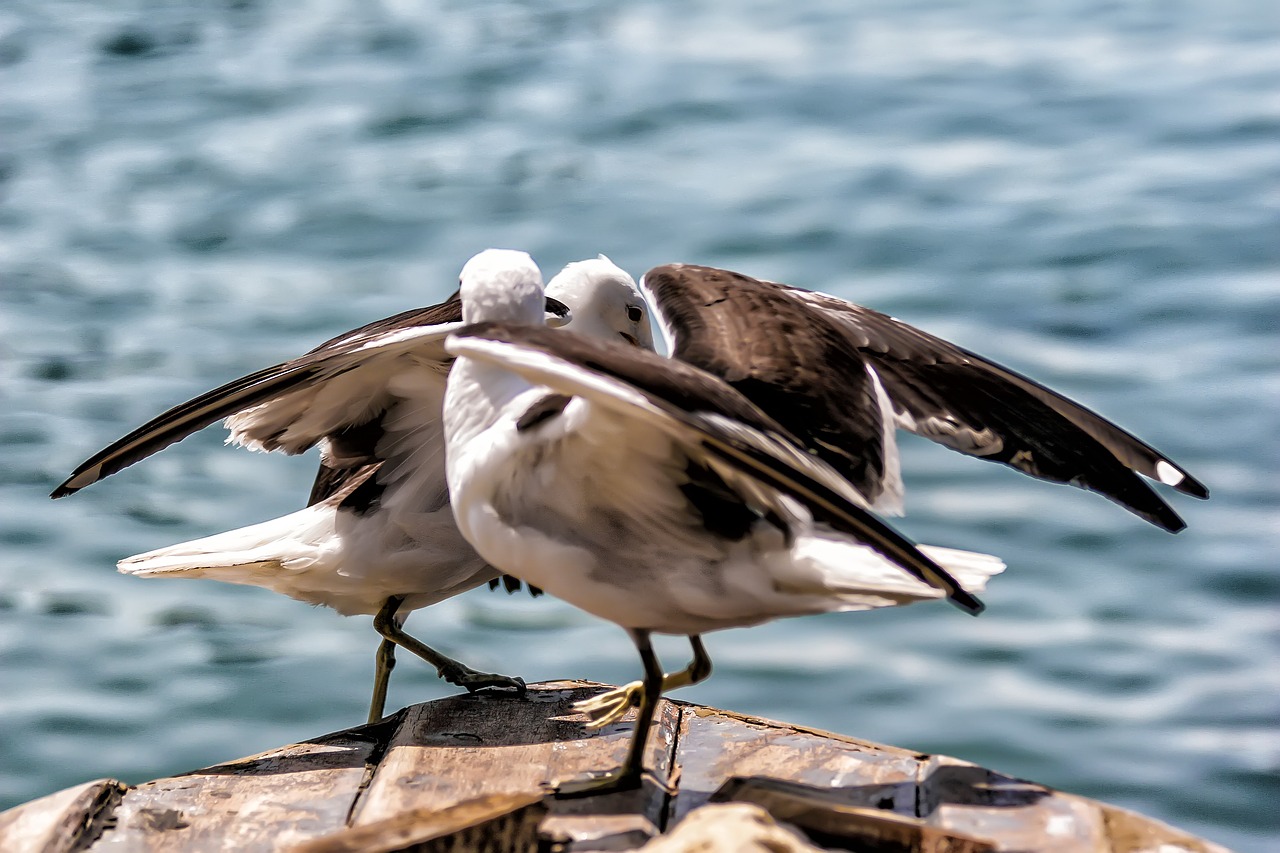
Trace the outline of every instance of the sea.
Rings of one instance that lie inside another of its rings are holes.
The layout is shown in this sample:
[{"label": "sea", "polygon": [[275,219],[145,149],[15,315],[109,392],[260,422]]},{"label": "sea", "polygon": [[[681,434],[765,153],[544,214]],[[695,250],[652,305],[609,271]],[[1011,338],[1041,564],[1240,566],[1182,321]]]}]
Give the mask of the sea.
[{"label": "sea", "polygon": [[[75,496],[52,503],[47,495],[83,458],[171,405],[382,316],[443,300],[468,256],[491,245],[528,250],[547,271],[602,252],[635,275],[667,261],[710,264],[833,294],[892,314],[1034,377],[1118,422],[1184,465],[1213,491],[1206,503],[1158,487],[1189,525],[1171,536],[1092,493],[1040,482],[908,436],[902,439],[908,516],[894,523],[916,540],[998,554],[1007,562],[977,620],[942,604],[780,621],[708,637],[715,675],[680,698],[965,760],[1140,811],[1241,851],[1280,850],[1280,4],[1263,0],[981,0],[518,2],[419,0],[8,0],[0,5],[0,809],[100,776],[144,782],[363,722],[377,641],[368,617],[345,618],[263,590],[190,580],[140,580],[115,573],[118,558],[288,513],[304,504],[318,461],[227,448],[216,425]],[[480,669],[542,679],[633,680],[641,668],[625,633],[562,604],[477,590],[411,616],[408,629]],[[390,708],[452,694],[429,667],[405,658],[393,677]],[[671,669],[688,655],[678,638],[659,645]]]}]

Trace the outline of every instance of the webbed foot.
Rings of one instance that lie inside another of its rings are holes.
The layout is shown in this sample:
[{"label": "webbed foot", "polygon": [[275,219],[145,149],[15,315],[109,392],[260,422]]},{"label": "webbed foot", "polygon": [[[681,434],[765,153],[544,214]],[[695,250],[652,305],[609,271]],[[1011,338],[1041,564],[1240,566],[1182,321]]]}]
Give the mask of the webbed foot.
[{"label": "webbed foot", "polygon": [[586,727],[592,730],[597,730],[622,719],[631,707],[640,707],[644,697],[644,686],[642,681],[635,681],[575,703],[574,710],[589,717]]}]

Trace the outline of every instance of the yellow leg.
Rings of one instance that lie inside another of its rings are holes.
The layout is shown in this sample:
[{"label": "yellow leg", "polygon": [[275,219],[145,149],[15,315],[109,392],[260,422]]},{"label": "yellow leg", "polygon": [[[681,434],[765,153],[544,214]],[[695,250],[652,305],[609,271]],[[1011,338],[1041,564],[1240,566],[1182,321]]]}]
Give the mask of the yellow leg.
[{"label": "yellow leg", "polygon": [[[644,684],[640,681],[635,681],[576,703],[574,707],[575,711],[586,714],[589,719],[586,725],[591,729],[599,729],[622,719],[630,708],[642,705],[644,698]],[[699,635],[690,635],[689,639],[695,656],[686,668],[673,674],[663,674],[662,689],[663,694],[675,689],[699,683],[710,676],[712,664]]]}]

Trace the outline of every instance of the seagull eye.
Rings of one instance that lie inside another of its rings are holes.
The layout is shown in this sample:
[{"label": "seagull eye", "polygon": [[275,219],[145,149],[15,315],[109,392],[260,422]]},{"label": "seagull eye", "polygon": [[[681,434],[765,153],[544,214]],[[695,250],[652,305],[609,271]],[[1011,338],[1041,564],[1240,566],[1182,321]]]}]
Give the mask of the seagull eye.
[{"label": "seagull eye", "polygon": [[627,315],[630,321],[636,323],[640,322],[643,318],[643,311],[640,307],[633,305],[627,307]]}]

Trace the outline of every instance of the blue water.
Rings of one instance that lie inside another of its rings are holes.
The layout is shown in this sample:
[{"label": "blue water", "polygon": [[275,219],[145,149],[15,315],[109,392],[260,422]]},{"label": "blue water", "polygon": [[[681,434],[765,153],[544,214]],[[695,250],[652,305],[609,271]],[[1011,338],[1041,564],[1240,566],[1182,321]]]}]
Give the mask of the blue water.
[{"label": "blue water", "polygon": [[[1247,852],[1280,847],[1280,175],[1280,7],[1271,2],[806,2],[491,3],[243,0],[166,2],[8,0],[0,12],[0,808],[97,776],[145,781],[361,722],[376,646],[368,618],[345,619],[263,591],[192,581],[142,581],[114,573],[117,558],[284,513],[303,503],[316,462],[225,449],[215,428],[66,501],[45,494],[88,454],[171,404],[374,318],[444,298],[468,255],[491,244],[529,249],[547,270],[602,251],[637,274],[662,261],[704,262],[836,293],[902,317],[1031,374],[1132,428],[1211,485],[1213,501],[1173,500],[1191,528],[1171,537],[1093,495],[1039,483],[914,440],[904,440],[909,516],[901,526],[917,539],[999,553],[1009,564],[977,621],[941,605],[790,621],[710,637],[716,675],[684,697],[961,758],[1152,814]],[[632,679],[639,666],[623,633],[556,604],[475,592],[414,616],[409,627],[478,667],[541,678]],[[393,707],[447,694],[432,672],[407,659],[394,676]]]}]

